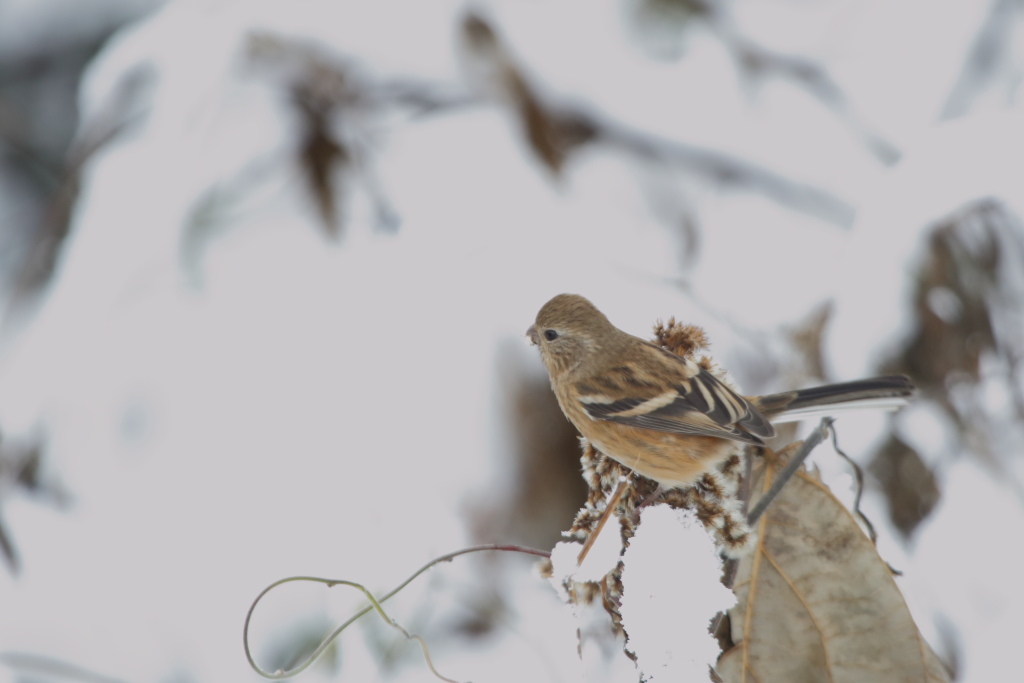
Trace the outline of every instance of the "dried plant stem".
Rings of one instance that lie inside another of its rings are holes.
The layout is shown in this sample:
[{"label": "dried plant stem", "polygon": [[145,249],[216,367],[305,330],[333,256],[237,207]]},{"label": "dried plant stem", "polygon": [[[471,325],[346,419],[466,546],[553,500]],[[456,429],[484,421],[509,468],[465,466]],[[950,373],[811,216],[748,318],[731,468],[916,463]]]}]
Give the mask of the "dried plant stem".
[{"label": "dried plant stem", "polygon": [[[852,506],[852,511],[864,526],[873,545],[877,546],[877,533],[873,524],[860,508],[864,485],[864,477],[862,468],[840,448],[836,431],[831,429],[833,446],[839,456],[843,458],[851,467],[854,473],[856,485],[854,500]],[[891,573],[896,576],[902,576],[902,572],[886,562]]]},{"label": "dried plant stem", "polygon": [[852,506],[852,511],[865,527],[870,538],[873,544],[877,546],[877,533],[873,525],[867,517],[861,511],[860,506],[864,485],[864,475],[861,467],[840,448],[837,438],[836,431],[832,429],[832,440],[833,446],[839,456],[849,464],[853,471],[856,484],[854,500]]},{"label": "dried plant stem", "polygon": [[581,566],[584,560],[590,551],[608,520],[613,514],[618,503],[625,491],[628,484],[627,478],[623,476],[619,480],[618,486],[608,500],[606,504],[604,512],[593,530],[587,538],[577,558],[577,567]]},{"label": "dried plant stem", "polygon": [[[252,669],[265,678],[273,680],[280,680],[294,676],[309,667],[347,627],[372,610],[377,612],[384,621],[404,635],[407,639],[416,641],[422,649],[426,663],[433,674],[440,679],[452,683],[456,682],[441,675],[434,667],[425,642],[418,636],[409,632],[383,610],[381,604],[395,595],[424,572],[438,564],[449,561],[461,555],[484,551],[499,551],[518,552],[546,558],[550,558],[550,552],[514,545],[490,544],[466,548],[435,558],[421,567],[398,586],[378,599],[363,585],[346,580],[304,576],[298,576],[281,579],[269,585],[255,598],[246,615],[243,631],[243,644],[246,657]],[[358,612],[328,635],[312,653],[299,665],[286,671],[279,670],[272,672],[263,669],[254,661],[249,644],[249,630],[251,619],[257,605],[264,596],[278,586],[295,581],[305,581],[325,584],[328,587],[343,585],[351,587],[363,593],[371,604]]]},{"label": "dried plant stem", "polygon": [[797,452],[772,483],[771,487],[758,501],[753,510],[749,512],[747,519],[749,525],[754,526],[758,520],[764,513],[773,500],[777,497],[787,483],[802,465],[811,452],[826,438],[834,421],[831,417],[824,417],[818,426],[803,442]]}]

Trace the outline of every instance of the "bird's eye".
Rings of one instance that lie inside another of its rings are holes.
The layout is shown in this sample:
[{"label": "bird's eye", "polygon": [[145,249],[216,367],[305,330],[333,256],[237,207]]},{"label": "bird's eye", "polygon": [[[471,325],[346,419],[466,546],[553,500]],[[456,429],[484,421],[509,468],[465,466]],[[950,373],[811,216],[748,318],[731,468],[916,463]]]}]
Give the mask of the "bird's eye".
[{"label": "bird's eye", "polygon": [[546,341],[553,341],[559,337],[558,332],[552,329],[548,329],[543,332]]}]

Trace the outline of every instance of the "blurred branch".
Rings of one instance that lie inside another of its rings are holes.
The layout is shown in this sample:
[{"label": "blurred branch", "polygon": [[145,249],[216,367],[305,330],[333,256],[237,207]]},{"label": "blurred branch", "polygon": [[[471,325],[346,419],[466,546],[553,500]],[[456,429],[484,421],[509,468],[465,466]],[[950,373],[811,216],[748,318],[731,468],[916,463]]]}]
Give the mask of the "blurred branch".
[{"label": "blurred branch", "polygon": [[1004,65],[1007,58],[1014,48],[1013,43],[1020,0],[994,0],[991,5],[988,14],[979,29],[959,75],[948,97],[941,115],[942,119],[955,118],[968,112],[976,100],[984,90],[994,79],[999,68]]},{"label": "blurred branch", "polygon": [[[655,4],[662,6],[658,14],[663,15],[670,5],[677,15],[701,18],[728,48],[743,75],[753,79],[763,79],[770,76],[789,80],[812,95],[834,114],[853,135],[884,165],[893,165],[901,156],[900,150],[860,117],[842,89],[823,66],[803,57],[785,54],[758,45],[740,32],[730,14],[727,3],[710,0],[648,0],[640,4],[637,11],[641,12]],[[681,31],[687,22],[680,22],[677,30]],[[659,25],[656,30],[665,30]]]},{"label": "blurred branch", "polygon": [[25,674],[25,678],[15,680],[47,680],[64,679],[86,683],[125,683],[123,679],[111,677],[63,660],[43,655],[19,652],[0,653],[0,662],[4,662],[13,669]]},{"label": "blurred branch", "polygon": [[732,46],[739,60],[748,73],[756,77],[771,75],[786,78],[803,87],[834,113],[880,162],[888,166],[895,164],[903,155],[897,147],[863,121],[842,89],[824,68],[804,58],[773,52],[744,40],[735,42]]},{"label": "blurred branch", "polygon": [[20,558],[14,545],[12,539],[2,518],[0,518],[0,552],[9,569],[13,574],[17,574],[20,570],[21,565]]},{"label": "blurred branch", "polygon": [[731,31],[722,30],[720,35],[730,47],[744,72],[754,78],[773,76],[787,79],[802,87],[829,109],[872,154],[879,161],[888,166],[895,164],[903,155],[898,148],[870,126],[862,119],[842,89],[825,68],[805,58],[778,53],[757,45],[745,38],[738,37]]},{"label": "blurred branch", "polygon": [[742,160],[720,151],[657,138],[649,134],[630,130],[607,123],[595,125],[597,132],[596,137],[603,137],[640,157],[676,165],[703,176],[716,183],[762,194],[783,205],[845,228],[852,226],[856,211],[852,205],[831,193],[818,187],[789,179],[767,168]]},{"label": "blurred branch", "polygon": [[395,79],[381,82],[375,93],[378,100],[385,104],[396,104],[411,109],[414,116],[424,116],[455,109],[480,105],[480,100],[472,96],[468,91],[458,88],[447,87],[443,84],[407,79]]},{"label": "blurred branch", "polygon": [[[680,167],[720,184],[762,193],[778,202],[845,227],[851,225],[855,211],[849,203],[816,186],[793,181],[777,173],[716,150],[662,139],[624,126],[586,108],[543,98],[508,52],[488,22],[472,12],[463,21],[463,32],[476,69],[484,72],[486,82],[478,83],[481,95],[406,78],[373,82],[357,77],[352,66],[322,54],[316,47],[264,33],[254,37],[250,50],[257,63],[271,65],[280,73],[279,78],[302,95],[296,101],[309,110],[309,93],[314,88],[330,101],[316,105],[317,117],[307,118],[307,140],[321,140],[321,148],[335,150],[321,157],[322,162],[344,163],[354,149],[328,130],[326,116],[339,116],[343,108],[351,117],[382,116],[385,109],[411,109],[416,116],[487,104],[495,100],[513,111],[530,148],[552,172],[559,174],[568,158],[584,144],[602,142],[642,159]],[[317,192],[324,192],[327,173],[320,168],[309,173]]]},{"label": "blurred branch", "polygon": [[[328,236],[338,237],[341,221],[340,193],[356,180],[369,197],[381,229],[395,230],[399,219],[373,169],[371,125],[390,111],[403,111],[416,118],[496,102],[512,111],[529,148],[556,176],[576,151],[589,144],[604,144],[646,161],[679,168],[723,187],[758,193],[780,204],[843,227],[851,225],[856,211],[851,204],[814,184],[795,181],[775,171],[711,148],[665,139],[628,126],[586,106],[543,95],[486,19],[470,11],[463,19],[462,32],[474,70],[482,70],[487,80],[475,93],[454,86],[409,79],[371,80],[342,58],[312,44],[264,32],[253,36],[248,47],[251,63],[270,68],[290,97],[303,132],[295,154]],[[15,278],[15,305],[29,298],[48,282],[67,234],[81,170],[88,158],[144,116],[146,104],[140,94],[155,74],[141,66],[124,77],[104,108],[83,127],[48,213]],[[783,76],[801,84],[855,127],[880,158],[890,161],[899,155],[890,145],[858,122],[844,93],[823,68],[807,60],[771,52],[738,35],[719,6],[697,4],[749,74]]]},{"label": "blurred branch", "polygon": [[0,151],[13,158],[21,168],[27,171],[36,186],[51,189],[59,186],[63,162],[46,151],[28,142],[30,135],[27,122],[4,97],[0,97]]},{"label": "blurred branch", "polygon": [[782,204],[844,227],[852,223],[855,211],[850,204],[820,188],[791,180],[775,172],[720,151],[659,138],[648,133],[631,129],[583,107],[552,101],[540,95],[489,23],[483,17],[471,12],[464,18],[462,32],[471,58],[487,80],[481,88],[493,90],[496,101],[512,109],[532,150],[551,171],[558,174],[569,156],[585,144],[602,142],[649,161],[656,161],[684,168],[719,184],[761,193]]},{"label": "blurred branch", "polygon": [[153,81],[155,74],[150,68],[138,67],[125,73],[105,104],[92,119],[83,122],[77,139],[72,146],[42,222],[35,231],[33,241],[20,263],[14,278],[13,294],[10,304],[11,312],[16,313],[47,285],[52,276],[62,247],[69,233],[73,208],[78,196],[81,177],[84,168],[94,155],[144,118],[148,102],[144,102],[145,90]]},{"label": "blurred branch", "polygon": [[[3,495],[11,491],[23,491],[41,501],[60,507],[65,506],[69,501],[70,495],[56,482],[45,480],[42,473],[43,444],[41,439],[26,441],[4,438],[0,433],[0,504]],[[0,552],[10,571],[15,574],[20,570],[21,562],[13,536],[0,516]]]},{"label": "blurred branch", "polygon": [[[121,23],[132,18],[115,14],[108,16],[95,16],[95,22],[86,22],[78,30],[65,33],[59,39],[40,41],[18,41],[18,47],[11,45],[0,62],[0,141],[4,150],[10,154],[40,192],[47,194],[60,186],[66,162],[64,154],[74,128],[76,114],[73,106],[64,106],[64,101],[73,102],[80,77],[87,64]],[[51,112],[39,117],[42,107],[61,107],[60,117]]]}]

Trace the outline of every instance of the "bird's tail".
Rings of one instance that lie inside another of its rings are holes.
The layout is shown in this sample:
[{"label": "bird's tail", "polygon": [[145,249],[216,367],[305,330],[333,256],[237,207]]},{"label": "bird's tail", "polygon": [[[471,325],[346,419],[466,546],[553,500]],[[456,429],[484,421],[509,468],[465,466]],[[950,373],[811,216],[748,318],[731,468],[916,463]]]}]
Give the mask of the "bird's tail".
[{"label": "bird's tail", "polygon": [[907,377],[902,375],[891,375],[786,392],[758,397],[757,406],[764,416],[772,423],[790,422],[854,410],[874,409],[888,411],[895,410],[907,404],[909,399],[915,393],[915,387]]}]

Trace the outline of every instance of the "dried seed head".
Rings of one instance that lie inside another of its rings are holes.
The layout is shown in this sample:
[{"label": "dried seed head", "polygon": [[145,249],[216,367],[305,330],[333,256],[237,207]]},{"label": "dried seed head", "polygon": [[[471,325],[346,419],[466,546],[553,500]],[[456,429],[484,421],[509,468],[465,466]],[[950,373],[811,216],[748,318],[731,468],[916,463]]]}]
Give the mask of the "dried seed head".
[{"label": "dried seed head", "polygon": [[703,329],[695,325],[679,323],[671,316],[665,324],[658,320],[654,326],[654,343],[679,356],[690,358],[699,352],[707,349],[709,344],[706,334]]}]

